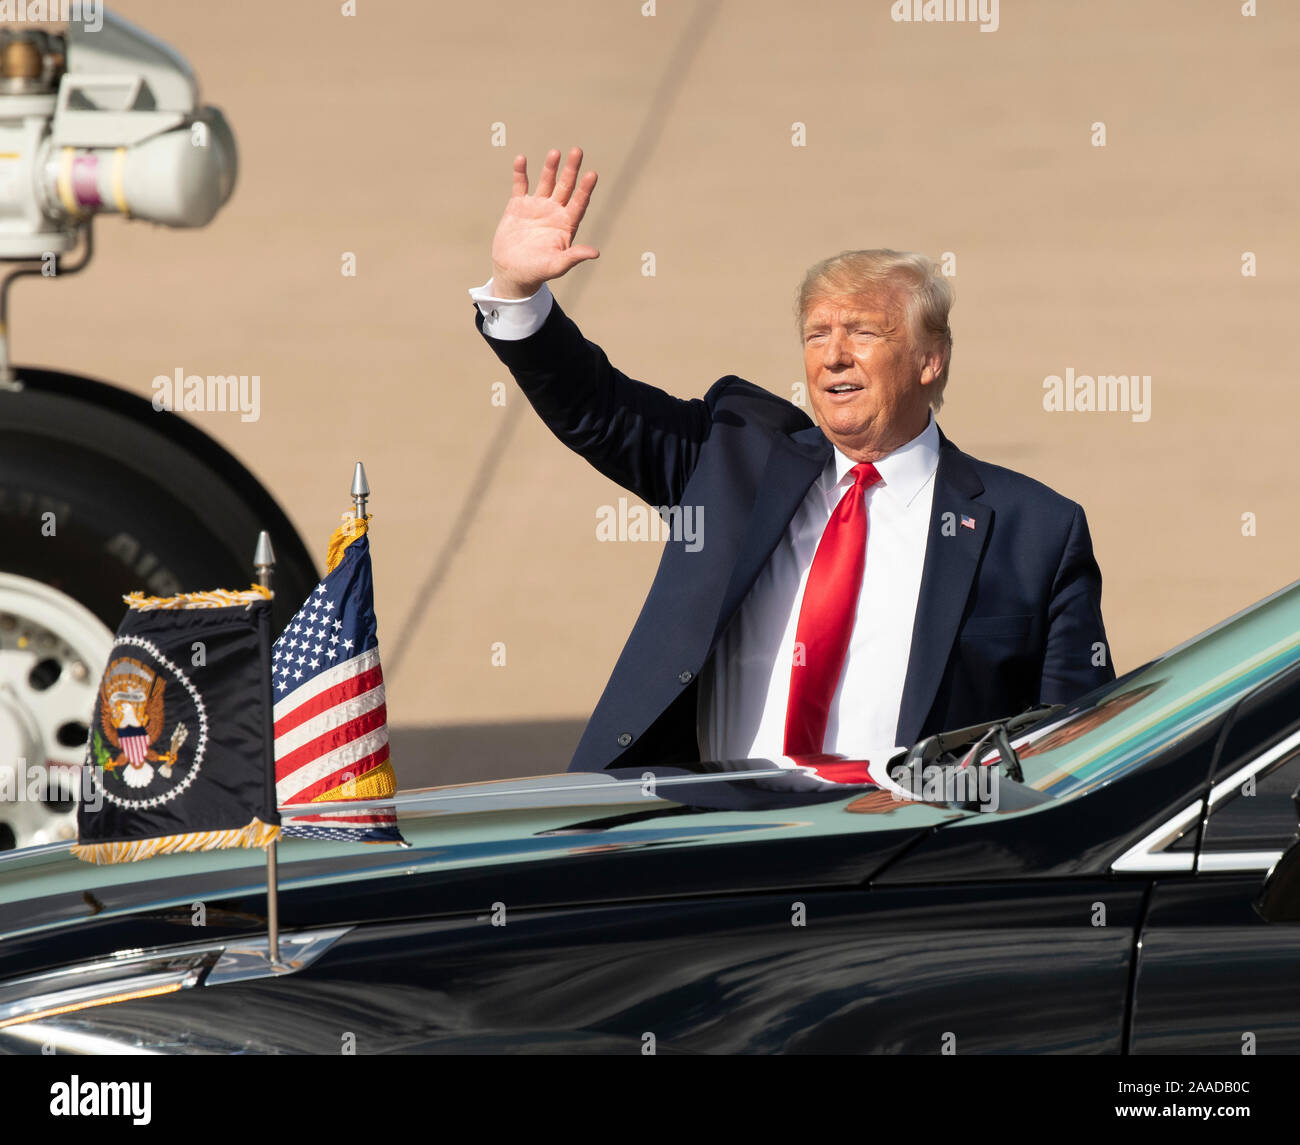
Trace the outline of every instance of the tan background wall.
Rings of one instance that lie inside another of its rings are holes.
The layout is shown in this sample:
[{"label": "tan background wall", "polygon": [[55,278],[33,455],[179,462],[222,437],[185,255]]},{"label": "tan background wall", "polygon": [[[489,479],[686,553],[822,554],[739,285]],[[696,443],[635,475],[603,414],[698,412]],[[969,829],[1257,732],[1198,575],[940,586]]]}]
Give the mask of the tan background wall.
[{"label": "tan background wall", "polygon": [[[1033,475],[1085,504],[1105,580],[1104,606],[1118,668],[1122,672],[1297,577],[1296,436],[1300,230],[1296,223],[1299,6],[1264,0],[1252,18],[1233,0],[1003,1],[998,26],[894,23],[888,0],[660,0],[651,18],[638,0],[498,0],[489,4],[358,0],[355,18],[317,0],[202,4],[122,0],[115,10],[181,51],[237,132],[242,173],[233,201],[206,231],[184,233],[110,219],[99,226],[93,268],[66,281],[19,284],[12,301],[15,360],[94,374],[148,395],[153,376],[175,372],[261,375],[262,419],[247,425],[231,414],[192,415],[263,477],[318,554],[346,499],[352,461],[364,458],[372,480],[378,608],[392,718],[434,782],[480,740],[447,727],[508,722],[525,730],[512,762],[484,759],[481,772],[561,767],[649,588],[660,546],[596,542],[596,510],[622,493],[549,438],[512,385],[506,409],[491,405],[491,385],[508,377],[475,332],[466,289],[488,278],[490,237],[508,191],[511,156],[526,152],[534,176],[548,147],[580,144],[602,178],[581,236],[603,252],[555,286],[562,304],[623,370],[687,397],[734,372],[788,396],[803,373],[789,305],[806,265],[840,249],[882,245],[956,255],[955,361],[941,425],[964,450]],[[1074,371],[1152,376],[1152,416],[1043,412],[1043,378]],[[339,274],[343,251],[357,253],[357,277]],[[1242,277],[1242,252],[1256,252],[1258,277]],[[1258,536],[1242,537],[1242,513],[1257,513]],[[491,666],[492,642],[505,641],[507,666]],[[643,251],[656,255],[657,275],[642,276]],[[806,147],[791,146],[794,123],[806,124]],[[1106,147],[1091,145],[1096,121],[1105,122]]]}]

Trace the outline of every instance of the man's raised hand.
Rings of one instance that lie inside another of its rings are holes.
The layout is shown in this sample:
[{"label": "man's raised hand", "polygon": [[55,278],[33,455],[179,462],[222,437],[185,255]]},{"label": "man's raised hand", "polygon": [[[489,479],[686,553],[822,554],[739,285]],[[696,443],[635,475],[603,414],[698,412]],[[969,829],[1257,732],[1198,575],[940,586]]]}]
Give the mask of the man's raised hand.
[{"label": "man's raised hand", "polygon": [[528,193],[527,159],[521,154],[514,159],[512,193],[494,236],[492,251],[495,296],[506,298],[523,298],[535,293],[544,282],[561,276],[577,263],[600,256],[596,247],[571,244],[597,181],[597,173],[589,170],[578,180],[583,151],[574,146],[558,176],[560,151],[554,148],[547,155],[534,195]]}]

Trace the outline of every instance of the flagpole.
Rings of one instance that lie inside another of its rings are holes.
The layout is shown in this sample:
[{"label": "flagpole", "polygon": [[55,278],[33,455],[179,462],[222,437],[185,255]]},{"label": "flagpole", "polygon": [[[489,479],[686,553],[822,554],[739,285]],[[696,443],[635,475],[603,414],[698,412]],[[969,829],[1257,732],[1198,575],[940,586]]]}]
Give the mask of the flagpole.
[{"label": "flagpole", "polygon": [[366,515],[367,501],[371,492],[363,463],[358,461],[355,467],[351,491],[354,502],[355,515],[358,520],[364,520]]},{"label": "flagpole", "polygon": [[[266,847],[267,867],[267,905],[268,953],[271,965],[280,964],[279,938],[278,899],[277,842],[273,841]],[[270,589],[275,561],[275,557],[269,534],[264,530],[259,533],[253,561],[258,583],[262,587]]]}]

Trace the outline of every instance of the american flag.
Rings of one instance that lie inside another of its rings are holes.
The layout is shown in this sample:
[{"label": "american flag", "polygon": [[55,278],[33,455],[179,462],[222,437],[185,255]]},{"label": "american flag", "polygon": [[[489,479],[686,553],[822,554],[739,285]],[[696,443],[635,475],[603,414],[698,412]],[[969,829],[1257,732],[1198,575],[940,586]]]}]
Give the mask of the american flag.
[{"label": "american flag", "polygon": [[[368,536],[363,532],[349,543],[336,567],[326,575],[273,645],[274,739],[278,803],[282,805],[388,795],[394,787],[389,759],[385,695],[378,648]],[[284,835],[370,842],[402,842],[393,811],[386,810],[360,813],[332,812],[281,817]]]}]

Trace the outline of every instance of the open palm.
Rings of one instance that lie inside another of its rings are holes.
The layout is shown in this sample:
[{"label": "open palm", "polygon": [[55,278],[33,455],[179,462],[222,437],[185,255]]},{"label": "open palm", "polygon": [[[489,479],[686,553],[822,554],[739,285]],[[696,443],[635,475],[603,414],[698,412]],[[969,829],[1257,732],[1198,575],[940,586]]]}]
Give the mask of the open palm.
[{"label": "open palm", "polygon": [[534,194],[529,195],[526,156],[519,155],[514,160],[512,193],[495,233],[492,249],[495,292],[502,297],[525,297],[535,292],[543,282],[560,277],[576,264],[600,256],[597,248],[572,244],[598,178],[593,170],[578,178],[583,152],[577,146],[571,150],[562,172],[559,168],[560,151],[549,151]]}]

